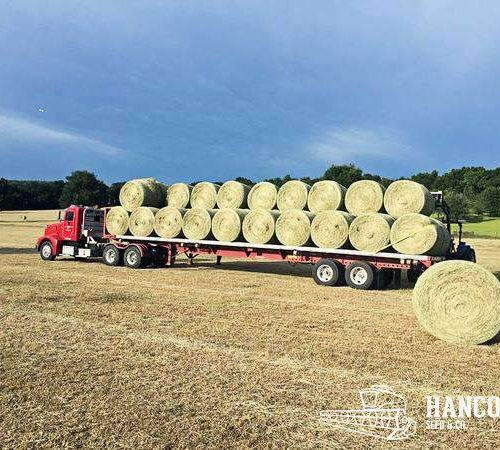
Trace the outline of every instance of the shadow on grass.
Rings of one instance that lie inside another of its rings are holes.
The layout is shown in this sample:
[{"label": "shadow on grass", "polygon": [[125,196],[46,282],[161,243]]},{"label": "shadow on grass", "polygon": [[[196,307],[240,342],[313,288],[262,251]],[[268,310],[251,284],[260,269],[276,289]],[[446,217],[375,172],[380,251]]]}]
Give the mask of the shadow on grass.
[{"label": "shadow on grass", "polygon": [[37,253],[36,249],[34,248],[24,248],[6,247],[2,247],[4,248],[0,248],[0,255],[5,255],[26,254],[32,254]]}]

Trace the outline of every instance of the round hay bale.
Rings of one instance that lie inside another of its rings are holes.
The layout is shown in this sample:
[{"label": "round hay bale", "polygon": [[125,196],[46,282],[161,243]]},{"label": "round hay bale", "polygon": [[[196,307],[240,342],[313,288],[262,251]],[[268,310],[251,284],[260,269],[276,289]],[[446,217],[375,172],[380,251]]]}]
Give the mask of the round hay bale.
[{"label": "round hay bale", "polygon": [[384,202],[384,187],[378,182],[371,180],[360,180],[350,185],[345,195],[345,206],[348,212],[354,215],[358,215],[368,213],[376,213],[383,210]]},{"label": "round hay bale", "polygon": [[243,221],[249,210],[245,209],[222,208],[216,212],[212,220],[212,232],[215,238],[219,241],[223,241],[230,242],[238,240],[242,235],[242,227]]},{"label": "round hay bale", "polygon": [[212,218],[217,211],[213,209],[197,208],[193,208],[188,210],[183,217],[183,223],[182,230],[186,238],[194,240],[204,240],[211,236],[211,224]]},{"label": "round hay bale", "polygon": [[247,207],[247,197],[250,190],[250,187],[242,183],[232,180],[224,183],[219,190],[217,196],[217,204],[219,208],[243,208],[243,209]]},{"label": "round hay bale", "polygon": [[278,191],[275,185],[269,182],[259,182],[253,186],[248,195],[247,199],[248,207],[251,209],[260,209],[273,210],[276,205],[277,195]]},{"label": "round hay bale", "polygon": [[435,199],[425,186],[416,182],[409,180],[399,180],[390,184],[385,193],[384,198],[384,205],[387,213],[396,218],[398,218],[405,214],[414,213],[418,213],[426,215],[431,215],[435,209]]},{"label": "round hay bale", "polygon": [[432,266],[423,273],[417,281],[413,293],[413,306],[419,322],[426,331],[438,338],[451,343],[462,344],[482,344],[500,334],[500,282],[493,274],[479,265],[471,262],[454,260],[438,263]]},{"label": "round hay bale", "polygon": [[121,206],[131,213],[142,206],[151,207],[160,207],[164,205],[166,186],[159,182],[153,178],[146,178],[140,179],[131,180],[123,185],[120,191],[119,198]]},{"label": "round hay bale", "polygon": [[314,217],[314,214],[309,212],[297,209],[289,209],[281,213],[276,222],[276,236],[281,244],[291,246],[302,246],[310,241],[311,223]]},{"label": "round hay bale", "polygon": [[354,248],[361,251],[376,252],[386,251],[390,245],[390,231],[394,220],[390,215],[379,213],[368,213],[357,216],[352,222],[349,228],[349,239]]},{"label": "round hay bale", "polygon": [[308,196],[311,186],[299,180],[292,180],[287,182],[279,189],[277,197],[277,206],[280,211],[283,211],[291,209],[304,209],[307,205]]},{"label": "round hay bale", "polygon": [[344,199],[346,191],[345,187],[334,181],[330,180],[323,180],[313,184],[309,192],[307,204],[310,211],[314,213],[318,213],[322,211],[343,209],[344,203]]},{"label": "round hay bale", "polygon": [[311,225],[311,238],[316,246],[326,248],[342,248],[348,243],[349,231],[349,227],[355,216],[352,215],[343,211],[329,210],[318,213],[314,218]]},{"label": "round hay bale", "polygon": [[177,208],[186,208],[190,205],[190,200],[191,192],[193,188],[192,186],[184,183],[176,183],[168,187],[167,192],[167,206],[171,206]]},{"label": "round hay bale", "polygon": [[148,236],[152,234],[154,230],[155,220],[155,215],[158,211],[158,208],[148,207],[140,207],[132,212],[129,219],[129,229],[131,233],[135,236]]},{"label": "round hay bale", "polygon": [[191,208],[199,208],[212,209],[216,207],[217,201],[217,194],[220,186],[214,183],[206,182],[202,182],[195,185],[191,193]]},{"label": "round hay bale", "polygon": [[421,214],[412,213],[403,215],[396,220],[392,226],[390,236],[392,246],[396,251],[406,254],[424,254],[434,256],[441,256],[447,253],[450,243],[451,237],[445,226],[437,220]]},{"label": "round hay bale", "polygon": [[126,235],[129,225],[129,212],[124,208],[120,206],[116,206],[109,209],[106,214],[106,227],[108,232],[113,235]]},{"label": "round hay bale", "polygon": [[264,244],[273,242],[276,240],[275,229],[276,222],[281,212],[274,210],[269,210],[262,208],[250,210],[243,220],[243,236],[247,242],[257,244]]},{"label": "round hay bale", "polygon": [[183,222],[183,217],[187,210],[183,208],[179,208],[168,206],[161,209],[156,213],[155,218],[154,230],[158,236],[165,238],[176,238],[181,234]]}]

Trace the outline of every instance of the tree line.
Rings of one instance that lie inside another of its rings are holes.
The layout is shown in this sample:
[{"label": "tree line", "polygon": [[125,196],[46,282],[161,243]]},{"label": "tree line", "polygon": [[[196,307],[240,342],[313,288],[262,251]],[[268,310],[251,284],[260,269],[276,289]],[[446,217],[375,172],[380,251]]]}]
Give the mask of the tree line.
[{"label": "tree line", "polygon": [[[119,192],[125,182],[118,182],[107,185],[92,173],[87,171],[75,171],[64,180],[48,181],[12,180],[0,178],[0,210],[24,210],[65,208],[71,204],[102,205],[114,206],[119,204]],[[409,178],[424,185],[431,191],[438,190],[444,191],[446,200],[455,219],[481,215],[500,216],[500,168],[488,169],[481,167],[463,167],[459,169],[453,169],[440,175],[437,170],[414,174]],[[363,179],[376,180],[386,187],[395,180],[364,172],[354,165],[332,165],[318,178],[305,177],[300,180],[310,184],[322,180],[334,180],[347,187],[354,182]],[[293,178],[289,174],[285,176],[266,180],[280,186]],[[251,185],[256,183],[248,178],[239,177],[235,180]]]}]

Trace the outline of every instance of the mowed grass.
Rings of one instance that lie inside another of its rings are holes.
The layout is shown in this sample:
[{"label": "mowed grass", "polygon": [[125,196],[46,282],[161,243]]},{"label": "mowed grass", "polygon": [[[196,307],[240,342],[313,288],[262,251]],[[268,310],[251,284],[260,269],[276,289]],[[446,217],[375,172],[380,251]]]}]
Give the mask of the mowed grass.
[{"label": "mowed grass", "polygon": [[[496,217],[485,218],[479,222],[468,222],[463,224],[463,232],[472,232],[476,235],[481,236],[485,236],[497,238],[500,238],[500,218]],[[452,228],[455,233],[459,232],[458,231],[458,226],[454,224]]]},{"label": "mowed grass", "polygon": [[[45,224],[0,224],[0,447],[26,447],[240,447],[325,447],[358,448],[375,446],[393,448],[395,444],[323,426],[318,419],[320,409],[359,408],[358,390],[373,384],[388,384],[407,397],[409,415],[418,421],[417,436],[397,443],[397,448],[499,448],[499,420],[480,419],[469,420],[467,431],[430,431],[425,429],[425,396],[432,394],[498,395],[500,344],[471,347],[451,346],[426,334],[418,325],[411,308],[411,290],[367,292],[316,286],[310,277],[309,267],[254,261],[224,261],[220,269],[209,259],[198,260],[193,268],[181,261],[174,269],[131,270],[71,259],[43,262],[33,251],[34,242]],[[479,262],[500,275],[500,240],[475,240]]]}]

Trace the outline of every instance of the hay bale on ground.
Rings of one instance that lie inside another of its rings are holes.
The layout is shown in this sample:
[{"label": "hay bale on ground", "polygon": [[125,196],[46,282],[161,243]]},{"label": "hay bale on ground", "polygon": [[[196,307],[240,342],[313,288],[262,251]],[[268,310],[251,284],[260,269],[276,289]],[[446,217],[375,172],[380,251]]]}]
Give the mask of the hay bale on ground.
[{"label": "hay bale on ground", "polygon": [[155,220],[155,216],[158,211],[158,208],[150,207],[140,207],[132,212],[129,219],[129,228],[131,233],[135,236],[142,236],[144,237],[153,234],[154,230]]},{"label": "hay bale on ground", "polygon": [[446,254],[450,245],[451,236],[445,226],[437,220],[421,214],[412,213],[401,216],[396,220],[392,226],[390,236],[392,246],[396,251],[406,254],[423,254],[435,256],[441,256]]},{"label": "hay bale on ground", "polygon": [[344,203],[344,198],[347,189],[343,186],[336,182],[331,180],[324,180],[314,183],[309,192],[307,204],[310,211],[314,213],[318,213],[322,211],[343,209]]},{"label": "hay bale on ground", "polygon": [[405,214],[414,213],[418,213],[426,215],[431,215],[435,209],[435,202],[434,198],[427,188],[421,184],[410,180],[399,180],[390,184],[385,193],[384,198],[384,205],[387,213],[396,218],[400,217]]},{"label": "hay bale on ground", "polygon": [[212,218],[217,211],[213,209],[197,208],[188,209],[183,218],[183,223],[182,230],[186,238],[194,240],[203,240],[211,237],[211,226]]},{"label": "hay bale on ground", "polygon": [[106,227],[107,231],[113,235],[126,235],[129,225],[129,212],[124,208],[120,206],[116,206],[109,209],[106,214]]},{"label": "hay bale on ground", "polygon": [[426,331],[438,338],[451,343],[464,344],[482,344],[500,334],[500,282],[493,274],[479,265],[471,262],[454,260],[437,263],[425,271],[418,279],[413,292],[413,306],[419,322]]},{"label": "hay bale on ground", "polygon": [[161,209],[156,213],[155,218],[154,230],[158,236],[165,238],[176,238],[181,234],[183,222],[183,218],[187,210],[183,208],[179,208],[168,206]]},{"label": "hay bale on ground", "polygon": [[165,200],[165,194],[166,186],[158,182],[155,178],[133,179],[123,185],[120,191],[119,198],[121,206],[131,213],[142,206],[151,207],[163,207]]},{"label": "hay bale on ground", "polygon": [[247,199],[248,207],[253,210],[254,209],[261,209],[272,210],[275,208],[276,204],[278,190],[274,184],[267,182],[260,182],[253,186],[248,195]]},{"label": "hay bale on ground", "polygon": [[250,191],[250,187],[242,183],[232,180],[224,183],[219,190],[217,196],[217,204],[219,208],[239,208],[243,209],[247,208],[247,196]]},{"label": "hay bale on ground", "polygon": [[232,242],[232,241],[241,240],[242,234],[242,228],[243,220],[250,210],[244,209],[223,208],[216,212],[212,220],[212,232],[215,238],[219,241]]},{"label": "hay bale on ground", "polygon": [[311,186],[299,180],[292,180],[287,182],[279,189],[277,197],[277,206],[280,211],[283,211],[291,209],[305,209],[307,205],[308,196]]},{"label": "hay bale on ground", "polygon": [[352,183],[347,190],[345,197],[345,206],[348,212],[354,215],[358,215],[368,213],[376,213],[383,210],[384,202],[384,187],[378,182],[371,180],[362,180]]},{"label": "hay bale on ground", "polygon": [[167,196],[166,200],[167,202],[167,206],[178,208],[187,208],[190,203],[190,198],[193,187],[185,183],[176,183],[168,187],[167,192]]},{"label": "hay bale on ground", "polygon": [[190,203],[192,208],[199,208],[212,209],[216,207],[217,201],[217,194],[220,188],[218,184],[207,182],[201,182],[195,185],[191,193],[191,199]]},{"label": "hay bale on ground", "polygon": [[281,244],[291,246],[303,246],[310,242],[311,223],[314,217],[314,214],[309,212],[297,209],[289,209],[281,213],[276,222],[276,236]]},{"label": "hay bale on ground", "polygon": [[357,216],[352,222],[349,229],[349,239],[354,248],[361,251],[374,252],[388,251],[390,244],[390,232],[394,219],[389,215],[381,213],[368,213]]},{"label": "hay bale on ground", "polygon": [[348,243],[349,231],[349,227],[355,216],[352,215],[343,211],[329,210],[318,213],[314,218],[311,225],[311,239],[318,247],[329,248],[340,248],[345,247]]},{"label": "hay bale on ground", "polygon": [[247,242],[257,244],[264,244],[274,242],[276,241],[275,230],[276,222],[281,212],[274,210],[269,210],[262,208],[250,210],[243,220],[243,236]]}]

